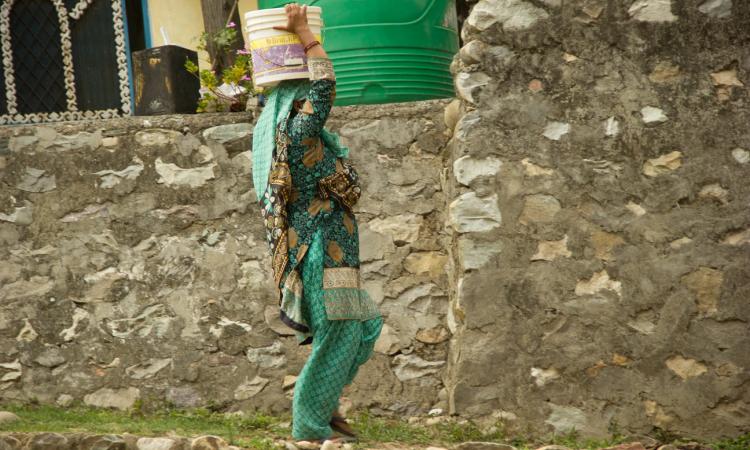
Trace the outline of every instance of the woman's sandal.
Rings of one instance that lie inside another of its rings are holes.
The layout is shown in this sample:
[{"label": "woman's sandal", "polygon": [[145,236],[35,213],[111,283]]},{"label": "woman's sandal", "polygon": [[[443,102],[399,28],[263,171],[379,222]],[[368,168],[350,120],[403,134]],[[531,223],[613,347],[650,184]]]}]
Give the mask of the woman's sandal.
[{"label": "woman's sandal", "polygon": [[335,414],[331,417],[330,424],[331,428],[335,431],[348,437],[352,438],[356,438],[357,436],[356,432],[352,429],[345,417]]}]

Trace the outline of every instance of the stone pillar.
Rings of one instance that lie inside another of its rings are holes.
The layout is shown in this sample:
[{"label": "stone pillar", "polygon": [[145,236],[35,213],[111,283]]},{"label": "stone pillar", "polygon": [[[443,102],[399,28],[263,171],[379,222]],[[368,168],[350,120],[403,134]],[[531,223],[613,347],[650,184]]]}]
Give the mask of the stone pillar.
[{"label": "stone pillar", "polygon": [[641,433],[657,429],[706,438],[735,435],[750,421],[748,299],[750,295],[750,187],[745,179],[750,169],[749,48],[740,44],[750,39],[750,3],[730,0],[480,0],[473,9],[461,32],[465,43],[452,65],[459,99],[446,110],[446,122],[453,132],[449,147],[451,162],[447,191],[453,273],[449,323],[452,334],[447,383],[451,413],[506,421],[511,429],[531,427],[538,434],[576,430],[587,436],[605,436],[615,429]]}]

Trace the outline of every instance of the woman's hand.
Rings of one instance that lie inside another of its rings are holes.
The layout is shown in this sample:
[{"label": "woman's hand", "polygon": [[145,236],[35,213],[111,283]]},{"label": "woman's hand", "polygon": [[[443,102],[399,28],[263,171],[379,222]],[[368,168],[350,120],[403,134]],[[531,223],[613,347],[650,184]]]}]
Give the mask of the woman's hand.
[{"label": "woman's hand", "polygon": [[[296,34],[304,47],[316,41],[316,37],[312,33],[308,24],[307,13],[308,5],[301,6],[295,3],[285,5],[285,12],[287,16],[287,26],[274,26],[273,28],[277,30],[284,31]],[[308,50],[307,57],[315,57],[328,58],[327,54],[321,45],[316,45]]]},{"label": "woman's hand", "polygon": [[309,31],[309,27],[307,17],[307,10],[308,6],[306,5],[301,6],[295,3],[285,5],[285,12],[287,16],[287,26],[274,26],[273,28],[277,30],[290,32],[299,35],[300,32]]}]

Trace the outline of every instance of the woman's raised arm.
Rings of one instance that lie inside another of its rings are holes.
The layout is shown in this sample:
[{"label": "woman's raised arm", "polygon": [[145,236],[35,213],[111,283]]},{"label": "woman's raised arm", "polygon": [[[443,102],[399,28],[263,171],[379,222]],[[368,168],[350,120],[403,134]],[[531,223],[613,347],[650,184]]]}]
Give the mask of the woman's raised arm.
[{"label": "woman's raised arm", "polygon": [[310,75],[311,87],[305,103],[293,120],[294,129],[300,130],[302,139],[318,136],[322,129],[330,113],[335,97],[335,75],[332,63],[321,44],[316,39],[309,27],[307,20],[307,5],[301,6],[293,3],[285,6],[287,17],[287,25],[274,27],[280,30],[296,33],[305,47],[308,58],[308,66]]}]

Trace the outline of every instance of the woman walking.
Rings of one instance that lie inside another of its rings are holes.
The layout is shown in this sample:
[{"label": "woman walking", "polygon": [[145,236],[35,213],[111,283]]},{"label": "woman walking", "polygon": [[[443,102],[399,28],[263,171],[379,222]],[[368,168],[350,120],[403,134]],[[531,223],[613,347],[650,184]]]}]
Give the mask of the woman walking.
[{"label": "woman walking", "polygon": [[[299,345],[312,344],[312,351],[296,381],[293,400],[292,435],[300,449],[317,448],[326,440],[351,440],[356,435],[337,411],[340,396],[344,387],[352,382],[360,366],[369,359],[384,322],[377,306],[361,286],[359,268],[359,242],[357,224],[352,209],[360,194],[356,170],[347,162],[348,148],[342,146],[337,135],[323,128],[335,98],[335,76],[332,64],[321,44],[316,40],[307,23],[307,6],[286,5],[287,25],[276,29],[298,34],[308,58],[309,80],[286,80],[272,90],[255,128],[253,142],[253,180],[265,222],[268,242],[271,250],[274,279],[279,290],[280,313],[282,321],[295,330]],[[343,436],[334,437],[334,430]]]}]

